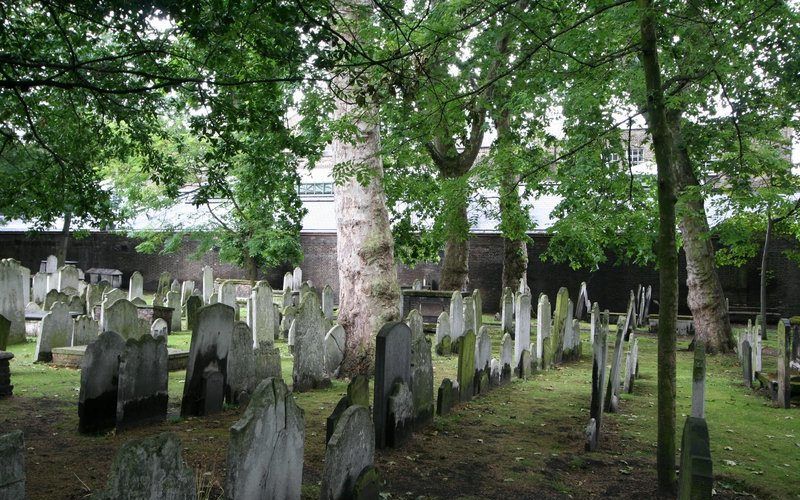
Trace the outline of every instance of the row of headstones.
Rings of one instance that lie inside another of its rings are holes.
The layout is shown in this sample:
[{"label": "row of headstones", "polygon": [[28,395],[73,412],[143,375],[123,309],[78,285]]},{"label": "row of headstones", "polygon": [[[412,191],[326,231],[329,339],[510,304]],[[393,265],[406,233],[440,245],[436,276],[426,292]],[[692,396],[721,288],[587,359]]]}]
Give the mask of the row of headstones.
[{"label": "row of headstones", "polygon": [[767,389],[775,405],[780,408],[790,408],[792,395],[791,370],[795,365],[800,370],[800,325],[792,325],[789,319],[782,318],[778,322],[777,329],[777,383],[773,384],[768,376],[762,377],[762,337],[760,317],[757,317],[755,326],[749,321],[744,333],[739,332],[737,340],[738,355],[742,366],[743,384],[748,387],[752,387],[755,380],[763,378],[767,380]]},{"label": "row of headstones", "polygon": [[[443,311],[438,318],[437,323],[436,347],[438,352],[448,356],[451,349],[456,347],[460,338],[468,331],[478,331],[482,325],[482,302],[480,289],[475,289],[472,294],[464,297],[460,291],[453,292],[450,302],[450,312]],[[442,342],[448,344],[443,347]]]}]

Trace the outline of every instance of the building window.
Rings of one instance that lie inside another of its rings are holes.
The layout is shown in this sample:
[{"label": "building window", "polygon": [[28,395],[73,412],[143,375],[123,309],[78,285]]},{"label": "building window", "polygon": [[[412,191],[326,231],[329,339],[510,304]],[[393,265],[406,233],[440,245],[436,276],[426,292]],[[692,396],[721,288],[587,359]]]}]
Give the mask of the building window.
[{"label": "building window", "polygon": [[644,147],[632,147],[630,151],[630,157],[632,165],[637,165],[644,161]]},{"label": "building window", "polygon": [[302,196],[326,196],[333,195],[333,188],[334,186],[332,182],[320,182],[316,183],[301,183],[298,187],[298,194]]}]

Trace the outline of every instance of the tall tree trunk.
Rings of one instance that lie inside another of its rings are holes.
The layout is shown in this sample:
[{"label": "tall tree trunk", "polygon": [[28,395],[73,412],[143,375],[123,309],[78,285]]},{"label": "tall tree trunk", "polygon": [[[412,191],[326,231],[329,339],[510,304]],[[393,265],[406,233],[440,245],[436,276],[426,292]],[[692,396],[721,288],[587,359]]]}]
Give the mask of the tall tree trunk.
[{"label": "tall tree trunk", "polygon": [[691,191],[684,195],[685,199],[681,204],[681,217],[680,224],[687,265],[688,304],[693,316],[697,339],[702,340],[706,346],[706,353],[710,354],[733,351],[734,343],[724,293],[716,268],[714,247],[711,240],[703,198],[697,189],[699,182],[693,170],[685,141],[682,134],[680,112],[672,111],[667,114],[672,138],[672,166],[679,191]]},{"label": "tall tree trunk", "polygon": [[60,236],[60,245],[56,256],[59,267],[63,266],[66,261],[69,244],[70,234],[71,216],[72,218],[71,212],[66,212],[64,215],[64,220]]},{"label": "tall tree trunk", "polygon": [[767,341],[767,320],[766,316],[767,302],[766,284],[767,268],[767,259],[771,236],[773,221],[769,212],[767,214],[767,223],[761,262],[760,281],[760,285],[759,289],[760,293],[760,319],[762,335],[762,339]]},{"label": "tall tree trunk", "polygon": [[508,287],[515,291],[520,290],[520,283],[526,281],[526,273],[528,261],[527,246],[526,241],[515,240],[503,237],[504,251],[502,283],[503,288]]},{"label": "tall tree trunk", "polygon": [[[399,319],[400,291],[393,254],[393,242],[383,186],[383,174],[378,113],[373,105],[357,106],[355,97],[361,89],[350,83],[344,74],[333,83],[342,90],[341,98],[336,100],[335,119],[347,118],[355,125],[357,132],[353,137],[337,137],[333,142],[334,165],[356,165],[371,175],[363,186],[354,176],[336,186],[334,195],[337,230],[337,258],[339,277],[339,322],[346,331],[345,355],[340,371],[340,376],[368,375],[374,372],[375,356],[375,338],[379,330],[386,322]],[[367,0],[351,0],[338,3],[340,10],[346,18],[355,19],[372,8]]]},{"label": "tall tree trunk", "polygon": [[676,359],[675,355],[678,293],[678,256],[676,248],[676,189],[674,176],[670,164],[671,159],[669,129],[667,122],[656,39],[656,19],[651,0],[638,0],[641,11],[640,29],[641,33],[641,59],[645,77],[647,93],[648,125],[654,148],[657,167],[659,220],[658,255],[660,287],[660,298],[658,336],[658,426],[657,471],[659,491],[674,494],[676,485],[675,466],[675,441],[676,419],[675,401],[676,387]]},{"label": "tall tree trunk", "polygon": [[[469,280],[469,232],[467,231],[466,237],[458,231],[452,231],[448,237],[445,245],[440,284],[439,288],[443,290],[461,290],[466,288]],[[462,205],[457,208],[454,212],[458,220],[453,220],[447,223],[458,227],[469,226],[467,211],[467,201],[465,198]],[[462,199],[457,202],[461,203]]]}]

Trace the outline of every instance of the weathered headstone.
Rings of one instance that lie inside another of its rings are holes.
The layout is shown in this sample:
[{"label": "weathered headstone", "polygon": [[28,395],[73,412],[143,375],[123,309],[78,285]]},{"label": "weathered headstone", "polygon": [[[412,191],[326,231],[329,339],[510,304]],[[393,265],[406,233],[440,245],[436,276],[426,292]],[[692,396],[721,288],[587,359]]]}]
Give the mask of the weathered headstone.
[{"label": "weathered headstone", "polygon": [[462,292],[456,291],[452,294],[450,305],[450,311],[451,341],[457,341],[464,333],[464,305],[461,293]]},{"label": "weathered headstone", "polygon": [[678,489],[678,496],[679,500],[702,499],[712,499],[713,481],[713,464],[711,459],[709,434],[707,424],[704,418],[688,416],[684,426],[681,445],[680,468],[680,475]]},{"label": "weathered headstone", "polygon": [[88,345],[81,363],[80,387],[78,408],[79,422],[79,433],[92,433],[106,431],[115,427],[117,409],[119,360],[125,348],[125,340],[119,335],[112,331],[105,331],[100,334],[95,341]]},{"label": "weathered headstone", "polygon": [[186,303],[186,307],[187,327],[189,331],[193,331],[196,325],[197,317],[198,312],[199,308],[203,306],[203,301],[200,296],[192,295],[187,299]]},{"label": "weathered headstone", "polygon": [[181,318],[182,314],[181,293],[178,291],[169,291],[166,296],[166,306],[173,309],[171,320],[170,328],[173,333],[182,330]]},{"label": "weathered headstone", "polygon": [[143,290],[143,277],[139,271],[135,271],[131,276],[129,281],[128,296],[128,300],[132,301],[136,298],[143,298],[144,295]]},{"label": "weathered headstone", "polygon": [[129,338],[137,338],[150,333],[149,324],[139,318],[137,307],[131,302],[125,299],[118,299],[109,306],[103,308],[101,314],[100,327],[102,331],[113,331],[117,333],[127,340]]},{"label": "weathered headstone", "polygon": [[234,500],[300,499],[301,493],[305,429],[303,414],[283,381],[275,378],[268,378],[258,384],[241,419],[230,428],[230,440],[226,484],[226,498]]},{"label": "weathered headstone", "polygon": [[237,311],[238,307],[236,301],[236,287],[234,283],[228,280],[226,280],[221,283],[218,293],[218,301],[219,303],[227,305]]},{"label": "weathered headstone", "polygon": [[415,279],[412,283],[412,285],[411,289],[417,291],[422,290],[423,288],[422,281],[418,279]]},{"label": "weathered headstone", "polygon": [[507,333],[503,335],[500,354],[501,382],[507,382],[511,380],[511,376],[514,368],[514,342],[510,335]]},{"label": "weathered headstone", "polygon": [[296,267],[293,269],[292,286],[293,291],[299,291],[302,285],[303,281],[302,276],[303,278],[303,273],[301,267]]},{"label": "weathered headstone", "polygon": [[442,382],[438,390],[437,401],[437,415],[441,416],[449,414],[452,408],[459,400],[459,390],[456,382],[455,386],[449,378],[445,378]]},{"label": "weathered headstone", "polygon": [[288,338],[289,331],[297,313],[297,306],[287,306],[283,308],[280,329],[281,334],[284,338]]},{"label": "weathered headstone", "polygon": [[517,293],[515,303],[515,332],[514,339],[515,343],[514,360],[514,366],[518,365],[523,350],[529,349],[530,342],[531,298],[529,293]]},{"label": "weathered headstone", "polygon": [[626,370],[624,382],[624,391],[629,394],[633,393],[634,384],[636,376],[637,357],[638,347],[638,338],[634,338],[632,333],[629,343],[629,350],[626,362]]},{"label": "weathered headstone", "polygon": [[71,345],[73,330],[73,321],[67,305],[61,302],[58,302],[53,305],[48,313],[46,313],[41,322],[40,332],[37,338],[35,353],[35,357],[36,361],[48,362],[52,360],[52,348],[66,347]]},{"label": "weathered headstone", "polygon": [[604,405],[606,411],[614,413],[618,408],[618,396],[620,372],[625,330],[624,326],[626,319],[619,317],[617,325],[617,331],[614,352],[611,366],[610,375],[606,392]]},{"label": "weathered headstone", "polygon": [[234,312],[232,307],[219,303],[203,307],[198,310],[197,325],[192,334],[189,357],[181,406],[181,416],[202,415],[207,409],[205,383],[209,382],[209,377],[203,377],[206,371],[216,371],[222,376],[223,388],[226,384],[227,360],[232,340],[234,321]]},{"label": "weathered headstone", "polygon": [[325,369],[329,376],[333,377],[337,376],[339,368],[343,360],[345,351],[346,332],[341,325],[336,324],[327,332],[324,338],[324,349]]},{"label": "weathered headstone", "polygon": [[99,333],[99,323],[88,316],[82,315],[73,320],[73,330],[70,345],[75,346],[87,345],[96,339]]},{"label": "weathered headstone", "polygon": [[43,273],[36,273],[32,279],[32,301],[40,305],[44,304],[44,299],[47,292],[47,275]]},{"label": "weathered headstone", "polygon": [[255,351],[255,366],[256,382],[272,377],[282,379],[280,350],[271,344],[261,344]]},{"label": "weathered headstone", "polygon": [[482,296],[480,290],[476,288],[473,290],[472,299],[473,297],[475,331],[479,331],[482,325],[482,316],[483,312],[482,303]]},{"label": "weathered headstone", "polygon": [[268,283],[264,281],[259,281],[253,289],[251,293],[251,298],[253,306],[252,325],[251,325],[253,336],[253,345],[258,345],[261,343],[273,344],[275,339],[275,326],[273,300],[273,295],[272,290]]},{"label": "weathered headstone", "polygon": [[283,280],[283,284],[282,289],[286,290],[288,287],[291,291],[293,284],[293,273],[287,271],[284,275]]},{"label": "weathered headstone", "polygon": [[55,274],[58,270],[58,258],[54,255],[49,255],[46,259],[46,263],[45,272],[49,274]]},{"label": "weathered headstone", "polygon": [[186,280],[181,283],[181,304],[184,305],[190,296],[191,296],[195,289],[195,280]]},{"label": "weathered headstone", "polygon": [[[435,342],[436,348],[436,352],[440,355],[446,356],[450,354],[449,346],[449,342],[452,338],[451,336],[450,321],[448,313],[446,311],[442,311],[437,319]],[[446,351],[442,343],[446,336],[448,339],[448,348]]]},{"label": "weathered headstone", "polygon": [[433,368],[432,363],[431,347],[423,331],[423,319],[418,310],[412,310],[407,316],[406,321],[411,331],[411,381],[410,388],[413,400],[413,424],[418,428],[424,427],[432,421],[434,410]]},{"label": "weathered headstone", "polygon": [[256,378],[256,358],[253,343],[251,329],[243,322],[236,322],[233,327],[231,344],[227,361],[227,384],[230,390],[226,392],[226,398],[229,403],[240,403],[243,399],[242,395],[252,393],[258,382]]},{"label": "weathered headstone", "polygon": [[22,281],[22,285],[23,303],[26,304],[31,301],[31,278],[30,269],[24,266],[20,266],[20,276]]},{"label": "weathered headstone", "polygon": [[777,326],[777,331],[776,335],[778,344],[777,349],[777,368],[778,390],[776,403],[779,408],[790,408],[791,389],[790,380],[791,344],[791,332],[792,328],[788,319],[780,319]]},{"label": "weathered headstone", "polygon": [[532,358],[530,349],[524,349],[521,354],[519,361],[515,370],[516,375],[521,379],[525,379],[529,378],[532,374],[533,366],[534,361],[530,358]]},{"label": "weathered headstone", "polygon": [[592,305],[589,299],[588,294],[587,286],[586,282],[581,282],[580,288],[576,305],[575,314],[575,318],[579,320],[584,319],[584,313],[590,311]]},{"label": "weathered headstone", "polygon": [[325,362],[324,358],[325,346],[324,334],[327,329],[327,324],[315,293],[309,293],[304,296],[294,320],[293,353],[294,357],[293,372],[293,391],[300,392],[318,388],[324,388],[330,386],[330,379],[325,370]]},{"label": "weathered headstone", "polygon": [[552,329],[550,339],[552,358],[553,364],[560,364],[563,359],[566,323],[570,299],[568,291],[565,287],[561,287],[558,292],[553,317]]},{"label": "weathered headstone", "polygon": [[387,437],[388,431],[387,426],[389,410],[389,400],[395,380],[410,384],[411,340],[411,331],[405,323],[399,322],[393,322],[383,325],[376,338],[376,361],[373,406],[373,418],[376,440],[376,448],[382,449],[388,446]]},{"label": "weathered headstone", "polygon": [[181,453],[181,443],[175,435],[170,433],[164,433],[159,435],[127,442],[121,448],[114,460],[110,476],[105,491],[96,494],[93,498],[100,500],[114,500],[118,499],[135,500],[195,500],[197,496],[195,473],[183,460]]},{"label": "weathered headstone", "polygon": [[6,434],[0,435],[0,499],[9,500],[24,500],[26,497],[25,450],[23,435],[23,431],[17,430]]},{"label": "weathered headstone", "polygon": [[388,420],[386,427],[386,443],[388,447],[396,448],[405,443],[412,433],[414,419],[413,418],[413,396],[407,384],[400,380],[397,380],[392,387],[387,406]]},{"label": "weathered headstone", "polygon": [[57,274],[57,290],[63,292],[68,288],[71,288],[77,291],[79,287],[79,275],[78,270],[74,265],[68,264],[58,269]]},{"label": "weathered headstone", "polygon": [[18,262],[13,259],[2,259],[0,262],[0,313],[10,321],[10,326],[7,344],[10,345],[25,342],[25,306],[22,282],[22,278],[21,267]]},{"label": "weathered headstone", "polygon": [[368,408],[356,404],[347,408],[338,420],[332,435],[327,442],[323,472],[320,499],[325,500],[338,500],[353,497],[355,483],[362,471],[373,466],[375,446],[375,439],[373,425],[370,419],[370,413]]},{"label": "weathered headstone", "polygon": [[[353,405],[359,405],[369,409],[369,379],[363,375],[356,375],[347,386],[347,394],[340,399],[330,416],[326,420],[326,439],[325,437],[326,446],[332,436],[338,421],[347,409]],[[372,421],[369,427],[373,427]]]},{"label": "weathered headstone", "polygon": [[322,292],[322,309],[326,319],[330,321],[334,320],[333,319],[334,299],[334,294],[333,290],[331,286],[326,284]]},{"label": "weathered headstone", "polygon": [[168,401],[168,354],[165,337],[156,338],[146,335],[138,339],[132,338],[127,340],[120,359],[118,375],[118,393],[116,411],[116,431],[142,424],[163,421],[166,417]]},{"label": "weathered headstone", "polygon": [[747,340],[743,340],[741,348],[742,354],[742,358],[743,382],[746,387],[752,387],[753,378],[752,361],[752,355],[750,342]]},{"label": "weathered headstone", "polygon": [[473,330],[471,331],[478,332],[475,324],[475,313],[474,300],[472,296],[468,296],[463,298],[464,316],[464,331]]},{"label": "weathered headstone", "polygon": [[151,325],[150,334],[153,338],[158,338],[162,337],[166,339],[169,333],[169,326],[167,322],[162,318],[156,318]]},{"label": "weathered headstone", "polygon": [[488,370],[491,359],[491,353],[492,349],[491,342],[491,338],[488,331],[488,327],[482,326],[480,329],[476,339],[475,366],[476,372],[483,372]]},{"label": "weathered headstone", "polygon": [[213,269],[209,266],[204,266],[202,272],[202,279],[203,295],[202,295],[204,304],[209,305],[211,304],[211,296],[214,292],[214,284]]},{"label": "weathered headstone", "polygon": [[586,451],[594,451],[598,448],[602,426],[606,370],[608,323],[608,310],[600,315],[598,303],[593,304],[591,311],[593,329],[597,329],[593,333],[595,340],[593,347],[592,388],[590,406],[590,422],[587,433]]},{"label": "weathered headstone", "polygon": [[472,330],[468,330],[462,338],[460,344],[457,371],[457,376],[460,392],[460,401],[469,401],[474,393],[475,363],[475,356],[476,338],[475,334]]},{"label": "weathered headstone", "polygon": [[503,333],[507,333],[513,337],[514,333],[514,322],[513,318],[514,312],[514,295],[512,291],[509,287],[505,287],[501,299],[501,329]]}]

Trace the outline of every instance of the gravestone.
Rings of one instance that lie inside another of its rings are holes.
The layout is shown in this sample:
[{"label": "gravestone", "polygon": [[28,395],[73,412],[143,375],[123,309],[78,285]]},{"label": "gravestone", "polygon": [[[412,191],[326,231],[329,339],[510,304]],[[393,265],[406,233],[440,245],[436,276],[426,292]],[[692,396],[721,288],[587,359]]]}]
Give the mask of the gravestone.
[{"label": "gravestone", "polygon": [[475,368],[476,372],[488,372],[489,366],[491,359],[491,353],[492,349],[491,342],[491,338],[488,331],[488,327],[482,326],[479,332],[476,340],[475,363]]},{"label": "gravestone", "polygon": [[752,387],[753,378],[752,361],[752,355],[750,342],[747,340],[742,341],[742,360],[743,382],[746,387]]},{"label": "gravestone", "polygon": [[475,363],[475,357],[476,337],[474,331],[468,330],[464,335],[460,342],[457,372],[457,379],[460,391],[460,401],[469,401],[474,393]]},{"label": "gravestone", "polygon": [[209,266],[204,266],[202,272],[202,296],[204,304],[209,305],[211,304],[211,296],[214,292],[214,284],[213,269]]},{"label": "gravestone", "polygon": [[327,442],[323,472],[320,499],[325,500],[338,500],[353,497],[355,484],[362,471],[374,465],[375,441],[374,431],[370,416],[369,409],[355,404],[346,409],[339,419],[332,435]]},{"label": "gravestone", "polygon": [[500,386],[503,381],[502,378],[502,368],[498,359],[493,357],[490,362],[489,374],[489,378],[490,386],[495,387]]},{"label": "gravestone", "polygon": [[530,341],[531,298],[529,293],[517,293],[515,303],[515,332],[514,339],[515,343],[514,360],[514,366],[518,365],[523,350],[529,349]]},{"label": "gravestone", "polygon": [[563,360],[566,323],[570,299],[568,291],[565,287],[561,287],[558,292],[553,317],[552,329],[550,337],[550,342],[552,357],[552,363],[556,364],[560,364]]},{"label": "gravestone", "polygon": [[302,276],[303,278],[303,273],[301,267],[296,267],[293,269],[292,282],[292,287],[293,291],[300,291],[303,281]]},{"label": "gravestone", "polygon": [[778,390],[776,403],[779,408],[790,408],[791,390],[790,378],[791,346],[791,332],[792,328],[788,319],[780,319],[777,326],[776,335],[778,344],[777,349],[777,368]]},{"label": "gravestone", "polygon": [[482,316],[483,312],[482,305],[482,298],[480,290],[476,288],[473,290],[472,299],[473,297],[474,319],[475,331],[480,331],[482,324]]},{"label": "gravestone", "polygon": [[99,333],[99,323],[88,316],[82,315],[73,320],[73,330],[70,345],[77,346],[87,345],[96,339]]},{"label": "gravestone", "polygon": [[28,304],[31,300],[31,280],[30,269],[24,266],[20,266],[20,275],[22,282],[23,304]]},{"label": "gravestone", "polygon": [[475,324],[475,313],[474,300],[472,296],[468,296],[463,298],[464,316],[464,331],[472,330],[472,331],[476,332],[477,328]]},{"label": "gravestone", "polygon": [[133,299],[132,298],[131,302],[138,307],[148,307],[147,303],[144,299],[137,297]]},{"label": "gravestone", "polygon": [[521,355],[517,366],[515,372],[519,378],[524,380],[529,378],[532,375],[533,363],[529,349],[524,349]]},{"label": "gravestone", "polygon": [[227,384],[229,389],[226,393],[226,400],[230,403],[237,404],[246,399],[248,394],[252,393],[259,381],[256,377],[256,361],[251,330],[244,322],[239,321],[234,324],[230,349],[227,361]]},{"label": "gravestone", "polygon": [[58,268],[58,258],[53,255],[49,255],[46,259],[45,272],[49,274],[53,274],[57,272]]},{"label": "gravestone", "polygon": [[452,294],[450,305],[450,313],[451,341],[456,342],[464,333],[464,305],[461,293],[462,292],[456,291]]},{"label": "gravestone", "polygon": [[401,381],[406,384],[410,384],[411,342],[411,331],[405,323],[399,322],[391,322],[383,325],[376,338],[376,361],[373,404],[373,418],[376,440],[376,447],[381,450],[389,445],[387,439],[388,431],[387,426],[389,411],[389,400],[395,381]]},{"label": "gravestone", "polygon": [[399,447],[406,442],[412,433],[414,419],[413,416],[414,409],[413,396],[407,384],[398,379],[393,385],[387,404],[388,421],[386,427],[386,443],[388,447],[395,448]]},{"label": "gravestone", "polygon": [[194,331],[196,324],[197,320],[197,316],[199,308],[203,306],[203,301],[200,296],[192,295],[187,299],[186,303],[186,307],[187,327],[189,331]]},{"label": "gravestone", "polygon": [[253,328],[253,341],[254,345],[258,345],[262,343],[273,344],[275,339],[275,320],[274,316],[275,312],[273,304],[273,292],[267,281],[259,281],[253,289],[251,293],[251,297],[253,305],[253,315],[251,328]]},{"label": "gravestone", "polygon": [[[232,307],[219,303],[203,307],[198,310],[197,325],[192,334],[181,408],[181,416],[202,415],[210,408],[206,403],[206,386],[210,380],[216,388],[217,382],[221,377],[224,395],[224,388],[227,382],[227,360],[232,340],[234,321],[234,312]],[[206,371],[218,373],[212,378],[204,377]]]},{"label": "gravestone", "polygon": [[9,345],[25,342],[25,306],[22,279],[21,267],[18,262],[13,259],[2,259],[0,262],[0,313],[10,322],[10,326],[7,343]]},{"label": "gravestone", "polygon": [[576,330],[573,314],[573,304],[570,298],[567,299],[566,318],[564,325],[564,344],[562,361],[571,361],[580,358],[578,349],[580,337],[579,329]]},{"label": "gravestone", "polygon": [[101,332],[94,342],[88,345],[81,363],[80,387],[78,407],[79,423],[79,433],[93,433],[106,431],[114,428],[116,423],[118,392],[118,378],[120,357],[125,349],[125,340],[119,335],[112,331]]},{"label": "gravestone", "polygon": [[290,272],[286,272],[284,275],[283,280],[283,284],[282,289],[286,290],[288,287],[291,291],[293,284],[293,274]]},{"label": "gravestone", "polygon": [[452,408],[459,401],[459,391],[457,383],[454,384],[449,378],[445,378],[442,382],[438,390],[437,403],[437,415],[442,416],[449,414]]},{"label": "gravestone", "polygon": [[47,275],[43,273],[36,273],[32,279],[32,301],[40,305],[44,304],[44,299],[47,292]]},{"label": "gravestone", "polygon": [[282,304],[282,309],[286,307],[293,306],[294,304],[293,297],[293,293],[290,287],[285,287],[283,291],[281,306]]},{"label": "gravestone", "polygon": [[576,305],[575,314],[575,318],[579,320],[585,319],[583,314],[591,310],[592,305],[589,299],[588,294],[587,286],[586,282],[581,282],[580,288]]},{"label": "gravestone", "polygon": [[132,338],[127,340],[119,362],[118,381],[118,393],[116,409],[116,427],[117,431],[143,424],[160,422],[166,419],[168,400],[168,353],[165,336],[157,338],[146,335],[138,339]]},{"label": "gravestone", "polygon": [[129,282],[128,296],[128,300],[132,301],[136,298],[144,298],[143,287],[143,277],[139,271],[135,271],[131,276]]},{"label": "gravestone", "polygon": [[626,371],[624,385],[624,391],[629,394],[633,393],[634,384],[636,376],[637,357],[638,347],[638,338],[634,338],[632,333],[631,336],[632,345],[629,341],[629,351],[626,366]]},{"label": "gravestone", "polygon": [[322,292],[322,308],[325,318],[329,321],[333,321],[334,297],[334,293],[332,288],[330,285],[326,284]]},{"label": "gravestone", "polygon": [[501,371],[501,382],[510,382],[514,366],[514,342],[510,335],[507,332],[502,338],[500,363]]},{"label": "gravestone", "polygon": [[261,344],[255,351],[255,376],[256,383],[267,378],[272,377],[282,379],[280,350],[271,344]]},{"label": "gravestone", "polygon": [[507,333],[512,336],[515,334],[514,329],[514,322],[513,318],[514,310],[514,295],[512,291],[509,287],[505,287],[501,299],[501,329],[503,333]]},{"label": "gravestone", "polygon": [[433,420],[434,406],[433,370],[431,352],[431,347],[423,331],[423,319],[418,310],[412,310],[407,316],[406,321],[411,331],[411,381],[410,388],[413,400],[413,425],[417,428],[422,428]]},{"label": "gravestone", "polygon": [[226,498],[233,500],[300,499],[301,493],[305,429],[303,414],[283,381],[275,378],[268,378],[258,384],[242,417],[230,429],[230,442],[228,452],[226,485],[225,490]]},{"label": "gravestone", "polygon": [[[437,319],[435,342],[437,354],[445,356],[450,355],[449,344],[449,340],[451,340],[450,320],[447,311],[442,311]],[[443,344],[444,337],[448,337],[448,349],[445,351]]]},{"label": "gravestone", "polygon": [[169,326],[167,322],[162,318],[156,318],[151,325],[150,334],[153,338],[167,338],[169,333]]},{"label": "gravestone", "polygon": [[0,399],[14,395],[13,394],[13,385],[11,384],[10,361],[14,358],[14,354],[0,349]]},{"label": "gravestone", "polygon": [[421,280],[417,279],[415,279],[412,284],[412,290],[418,291],[423,289],[423,285]]},{"label": "gravestone", "polygon": [[283,308],[280,328],[281,334],[284,338],[288,338],[289,331],[297,313],[297,306],[288,306]]},{"label": "gravestone", "polygon": [[182,446],[177,436],[171,433],[164,433],[147,438],[134,440],[125,443],[117,454],[111,468],[111,474],[105,490],[94,495],[95,500],[114,500],[118,499],[135,500],[195,500],[197,496],[195,472],[183,460],[181,453]]},{"label": "gravestone", "polygon": [[173,279],[170,284],[170,288],[169,291],[174,292],[176,292],[180,294],[181,290],[181,286],[177,279]]},{"label": "gravestone", "polygon": [[52,361],[52,348],[66,347],[71,345],[73,330],[73,321],[67,305],[61,302],[58,302],[53,305],[48,313],[47,312],[41,321],[40,332],[37,339],[34,357],[36,361],[48,362]]},{"label": "gravestone", "polygon": [[187,300],[193,293],[195,289],[195,280],[186,280],[181,283],[181,304],[185,305]]},{"label": "gravestone", "polygon": [[[337,423],[346,410],[353,405],[359,405],[365,408],[369,408],[369,379],[363,375],[356,375],[347,386],[347,394],[340,399],[330,416],[326,420],[326,436],[325,441],[327,445],[335,430]],[[370,428],[374,427],[371,420]],[[374,432],[373,434],[373,447],[374,445]]]},{"label": "gravestone", "polygon": [[71,312],[75,312],[83,314],[85,313],[84,302],[80,296],[75,295],[70,297],[69,301],[67,302],[68,308]]},{"label": "gravestone", "polygon": [[326,334],[324,340],[324,349],[325,369],[331,378],[338,375],[339,368],[344,358],[345,349],[346,333],[341,325],[335,324]]},{"label": "gravestone", "polygon": [[218,294],[218,301],[219,303],[227,305],[237,311],[238,307],[236,301],[236,288],[234,283],[228,280],[226,280],[221,283],[220,288]]},{"label": "gravestone", "polygon": [[321,310],[316,293],[307,293],[303,298],[294,321],[293,353],[294,357],[293,370],[293,391],[301,392],[313,389],[329,387],[331,383],[328,375],[325,371],[325,341],[324,334],[327,329],[327,323]]},{"label": "gravestone", "polygon": [[129,338],[137,338],[150,333],[149,325],[145,320],[141,320],[138,315],[138,309],[133,303],[125,299],[118,299],[110,305],[106,305],[102,310],[100,323],[102,331],[113,331],[117,333],[127,340]]},{"label": "gravestone", "polygon": [[166,306],[173,309],[171,320],[170,328],[173,333],[182,330],[181,319],[182,315],[181,292],[173,290],[166,294]]},{"label": "gravestone", "polygon": [[713,481],[713,463],[711,459],[709,434],[707,424],[704,418],[689,416],[686,420],[683,431],[681,446],[680,465],[680,472],[678,488],[678,496],[679,500],[702,499],[712,499]]},{"label": "gravestone", "polygon": [[536,350],[535,354],[536,360],[536,368],[542,370],[549,369],[552,361],[550,345],[551,325],[551,306],[548,297],[543,293],[539,298],[537,305],[537,329]]},{"label": "gravestone", "polygon": [[57,291],[65,292],[67,288],[71,288],[77,291],[79,287],[79,275],[78,270],[74,265],[68,264],[59,268],[57,272]]},{"label": "gravestone", "polygon": [[705,343],[699,342],[695,344],[694,355],[692,386],[692,393],[691,416],[704,419],[705,417],[705,373],[706,369],[705,354]]},{"label": "gravestone", "polygon": [[604,401],[605,411],[613,413],[617,412],[618,407],[618,399],[619,381],[625,329],[623,325],[627,322],[623,317],[618,318],[616,338],[609,379]]},{"label": "gravestone", "polygon": [[25,449],[23,431],[16,430],[6,434],[0,435],[0,499],[7,500],[26,499]]}]

